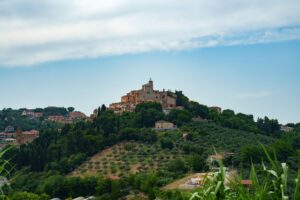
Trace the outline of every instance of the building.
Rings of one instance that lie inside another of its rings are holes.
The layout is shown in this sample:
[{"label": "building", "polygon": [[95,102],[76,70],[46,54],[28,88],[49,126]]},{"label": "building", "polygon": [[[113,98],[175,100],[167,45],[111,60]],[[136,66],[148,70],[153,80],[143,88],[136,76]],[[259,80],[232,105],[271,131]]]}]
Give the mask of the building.
[{"label": "building", "polygon": [[16,139],[12,138],[8,138],[4,139],[0,142],[4,145],[0,145],[2,147],[6,146],[7,145],[17,145],[17,143]]},{"label": "building", "polygon": [[19,145],[29,143],[31,142],[38,137],[39,137],[39,131],[35,130],[29,130],[31,131],[27,131],[21,132],[23,131],[17,131],[16,138],[17,142]]},{"label": "building", "polygon": [[94,109],[93,114],[90,115],[90,119],[93,119],[97,117],[98,115],[98,113],[99,109],[97,108],[98,109]]},{"label": "building", "polygon": [[9,133],[10,132],[14,132],[15,130],[13,126],[10,125],[5,128],[5,132]]},{"label": "building", "polygon": [[16,137],[16,133],[14,132],[0,132],[0,140],[8,138],[15,138]]},{"label": "building", "polygon": [[284,132],[291,132],[295,129],[293,128],[288,126],[282,125],[281,124],[280,130]]},{"label": "building", "polygon": [[43,113],[41,112],[35,112],[32,110],[25,110],[22,112],[22,116],[25,116],[31,119],[35,119],[43,117]]},{"label": "building", "polygon": [[155,130],[172,130],[177,129],[177,126],[175,125],[171,122],[160,120],[161,121],[157,121],[155,124]]},{"label": "building", "polygon": [[110,104],[109,109],[113,110],[116,113],[121,113],[127,111],[132,112],[138,104],[146,102],[156,102],[161,104],[164,111],[165,110],[169,110],[175,108],[176,108],[176,96],[173,92],[163,90],[163,91],[154,90],[153,83],[154,82],[150,79],[148,83],[143,85],[141,89],[139,90],[134,90],[121,97],[121,102],[117,103]]},{"label": "building", "polygon": [[52,122],[61,123],[65,123],[65,117],[60,115],[51,115],[53,116],[49,116],[47,120]]},{"label": "building", "polygon": [[73,111],[75,112],[70,112],[69,115],[69,120],[70,118],[73,122],[73,120],[77,120],[86,119],[87,117],[84,113],[77,111]]}]

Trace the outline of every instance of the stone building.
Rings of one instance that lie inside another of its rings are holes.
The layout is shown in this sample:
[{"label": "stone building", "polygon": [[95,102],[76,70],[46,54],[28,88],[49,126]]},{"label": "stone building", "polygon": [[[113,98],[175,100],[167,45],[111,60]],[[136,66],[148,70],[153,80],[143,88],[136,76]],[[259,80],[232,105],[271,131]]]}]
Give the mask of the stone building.
[{"label": "stone building", "polygon": [[117,103],[110,104],[109,109],[113,110],[116,113],[121,113],[125,111],[134,111],[135,108],[138,104],[146,102],[156,102],[161,104],[164,111],[165,110],[169,110],[176,107],[176,96],[173,92],[163,90],[163,91],[154,90],[153,83],[154,82],[150,79],[148,83],[143,85],[141,89],[139,90],[134,90],[121,97],[121,102]]},{"label": "stone building", "polygon": [[171,122],[160,120],[161,121],[157,121],[155,124],[155,130],[173,130],[177,129],[177,126],[175,125]]}]

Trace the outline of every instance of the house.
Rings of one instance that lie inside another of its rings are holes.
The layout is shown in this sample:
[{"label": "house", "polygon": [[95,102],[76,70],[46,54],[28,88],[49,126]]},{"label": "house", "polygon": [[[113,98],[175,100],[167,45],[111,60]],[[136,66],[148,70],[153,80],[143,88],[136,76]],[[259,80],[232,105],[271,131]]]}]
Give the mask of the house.
[{"label": "house", "polygon": [[2,140],[1,143],[2,143],[6,146],[7,145],[17,145],[17,143],[16,139],[12,138],[6,138]]},{"label": "house", "polygon": [[295,129],[293,127],[285,126],[286,125],[281,125],[280,130],[284,132],[291,132]]},{"label": "house", "polygon": [[7,138],[15,138],[16,137],[16,133],[14,132],[0,132],[0,140]]},{"label": "house", "polygon": [[61,123],[65,123],[65,120],[64,116],[58,115],[51,115],[53,116],[49,116],[47,120],[52,122]]},{"label": "house", "polygon": [[43,114],[42,112],[35,112],[32,110],[25,110],[22,112],[22,116],[25,116],[31,119],[35,119],[40,118],[44,115]]},{"label": "house", "polygon": [[77,111],[73,111],[75,112],[71,112],[69,113],[69,117],[71,120],[75,120],[86,119],[87,117],[84,113]]},{"label": "house", "polygon": [[26,117],[30,116],[33,116],[34,115],[34,111],[30,110],[25,110],[22,112],[22,116],[28,116]]},{"label": "house", "polygon": [[136,105],[146,102],[156,102],[161,104],[164,111],[167,112],[172,109],[177,107],[176,106],[176,94],[171,92],[172,91],[167,91],[163,90],[163,91],[154,90],[154,85],[152,80],[150,79],[148,83],[144,84],[141,89],[137,90],[133,90],[128,93],[124,96],[121,97],[121,102],[117,103],[114,103],[110,104],[109,109],[113,110],[116,113],[129,112],[133,112],[135,109]]},{"label": "house", "polygon": [[171,122],[166,121],[162,120],[158,121],[155,123],[155,130],[173,130],[177,129],[177,126],[175,125]]},{"label": "house", "polygon": [[38,137],[39,137],[39,131],[35,130],[32,130],[28,131],[23,131],[25,132],[17,131],[17,133],[16,138],[17,142],[19,145],[29,143],[31,142]]},{"label": "house", "polygon": [[5,128],[5,132],[8,132],[6,133],[10,132],[14,132],[15,130],[13,126],[10,125]]}]

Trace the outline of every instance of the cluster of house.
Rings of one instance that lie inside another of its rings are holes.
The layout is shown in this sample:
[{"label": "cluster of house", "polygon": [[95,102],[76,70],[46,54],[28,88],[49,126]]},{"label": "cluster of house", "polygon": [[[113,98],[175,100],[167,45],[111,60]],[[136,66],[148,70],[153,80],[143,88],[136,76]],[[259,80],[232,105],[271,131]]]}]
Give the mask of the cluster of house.
[{"label": "cluster of house", "polygon": [[7,145],[20,145],[32,142],[32,141],[38,137],[39,137],[39,131],[35,130],[26,131],[22,131],[18,130],[16,132],[13,126],[7,126],[4,132],[0,132],[0,147],[2,148]]},{"label": "cluster of house", "polygon": [[125,111],[132,112],[138,104],[146,102],[156,102],[161,104],[164,111],[164,112],[168,112],[170,110],[174,108],[176,108],[176,94],[170,91],[168,91],[162,90],[164,91],[154,90],[153,80],[152,82],[151,78],[148,83],[143,85],[142,84],[142,88],[138,90],[134,90],[121,97],[121,102],[115,103],[113,103],[109,105],[109,109],[113,110],[114,112],[119,114],[125,112]]},{"label": "cluster of house", "polygon": [[31,119],[39,119],[39,118],[43,117],[43,113],[41,112],[34,112],[36,111],[25,109],[27,110],[25,110],[22,112],[22,116],[25,116]]},{"label": "cluster of house", "polygon": [[[60,123],[72,123],[77,120],[79,120],[86,119],[87,117],[84,113],[77,111],[73,111],[75,112],[70,112],[67,116],[59,115],[54,115],[48,116],[46,120],[53,122]],[[22,112],[22,116],[25,116],[29,118],[30,119],[38,119],[44,116],[43,113],[44,112],[36,112],[33,110],[27,109]]]},{"label": "cluster of house", "polygon": [[87,117],[84,113],[77,111],[73,111],[75,112],[70,112],[67,116],[57,115],[53,115],[48,117],[47,120],[53,122],[66,124],[73,123],[74,121],[87,119]]}]

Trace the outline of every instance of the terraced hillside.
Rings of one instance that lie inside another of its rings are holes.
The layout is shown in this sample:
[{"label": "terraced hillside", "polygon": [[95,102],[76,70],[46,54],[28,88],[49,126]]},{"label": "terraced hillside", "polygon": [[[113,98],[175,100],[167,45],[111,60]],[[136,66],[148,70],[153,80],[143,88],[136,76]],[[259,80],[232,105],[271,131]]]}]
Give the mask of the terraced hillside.
[{"label": "terraced hillside", "polygon": [[106,176],[111,176],[113,175],[121,177],[125,175],[125,174],[142,172],[165,168],[170,161],[175,159],[175,157],[178,158],[183,157],[183,153],[180,149],[176,147],[171,150],[162,149],[159,144],[153,144],[153,145],[134,142],[122,142],[104,150],[95,155],[81,165],[74,171],[69,175],[73,176],[94,175],[100,174]]},{"label": "terraced hillside", "polygon": [[[235,153],[235,157],[240,157],[241,149],[249,144],[262,143],[269,143],[273,141],[269,137],[263,136],[248,132],[224,128],[213,124],[203,124],[195,123],[194,126],[191,126],[175,131],[158,132],[158,136],[160,140],[153,144],[133,142],[121,142],[96,154],[86,161],[70,174],[72,176],[96,175],[111,176],[113,175],[121,177],[130,173],[136,174],[135,173],[165,169],[170,161],[177,159],[188,161],[190,152],[198,153],[205,160],[209,154],[213,154],[215,149],[221,152],[223,151]],[[163,148],[162,141],[167,140],[171,142],[171,147]],[[183,139],[183,135],[187,135],[187,139]]]}]

